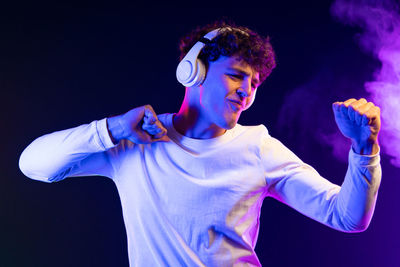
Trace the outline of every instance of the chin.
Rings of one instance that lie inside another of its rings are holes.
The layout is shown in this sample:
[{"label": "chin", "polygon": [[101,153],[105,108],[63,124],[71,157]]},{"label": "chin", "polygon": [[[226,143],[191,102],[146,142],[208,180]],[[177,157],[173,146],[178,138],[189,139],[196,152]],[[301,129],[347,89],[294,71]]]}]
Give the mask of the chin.
[{"label": "chin", "polygon": [[237,123],[237,120],[228,120],[230,121],[225,121],[223,125],[219,126],[227,130],[229,130],[233,128],[234,128]]},{"label": "chin", "polygon": [[237,122],[238,121],[233,121],[235,122],[230,123],[226,129],[228,130],[234,128],[236,126]]},{"label": "chin", "polygon": [[229,130],[235,127],[238,121],[240,114],[230,114],[228,115],[222,116],[217,119],[215,124],[219,127],[225,129],[225,130]]}]

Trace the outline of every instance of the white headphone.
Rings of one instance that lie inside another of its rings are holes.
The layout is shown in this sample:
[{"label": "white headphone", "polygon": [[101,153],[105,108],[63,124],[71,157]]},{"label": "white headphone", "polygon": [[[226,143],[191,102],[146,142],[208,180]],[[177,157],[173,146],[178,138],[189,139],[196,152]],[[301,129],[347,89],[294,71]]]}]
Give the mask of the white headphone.
[{"label": "white headphone", "polygon": [[[202,39],[207,39],[209,42],[213,39],[219,34],[221,30],[228,30],[232,31],[232,28],[228,27],[218,28],[208,33],[195,44],[188,52],[184,58],[179,63],[176,71],[176,75],[177,79],[180,83],[186,87],[196,86],[201,84],[204,80],[206,75],[206,68],[204,64],[198,58],[198,56],[206,44]],[[255,97],[256,91],[255,89],[251,100],[247,106],[242,110],[246,110],[253,104]],[[243,31],[247,35],[249,34]]]}]

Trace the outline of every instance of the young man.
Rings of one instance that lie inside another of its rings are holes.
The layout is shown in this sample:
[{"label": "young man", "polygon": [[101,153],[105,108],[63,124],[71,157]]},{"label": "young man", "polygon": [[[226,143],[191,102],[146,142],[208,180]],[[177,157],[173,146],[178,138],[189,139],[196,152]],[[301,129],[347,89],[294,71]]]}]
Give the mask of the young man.
[{"label": "young man", "polygon": [[182,60],[177,69],[177,78],[186,88],[185,98],[178,113],[157,115],[150,105],[135,108],[124,114],[40,137],[27,147],[20,157],[20,169],[30,178],[48,182],[58,181],[71,176],[103,175],[111,178],[116,184],[121,200],[128,241],[129,261],[131,266],[261,266],[254,250],[258,234],[260,209],[264,197],[273,197],[306,215],[332,228],[347,232],[358,232],[366,229],[372,217],[381,176],[378,140],[380,125],[379,108],[364,99],[333,103],[333,109],[338,127],[343,134],[353,141],[349,154],[349,166],[342,186],[335,185],[323,178],[311,167],[305,164],[276,139],[270,136],[264,126],[242,126],[237,123],[241,113],[252,103],[257,88],[275,66],[274,53],[268,40],[246,28],[219,23],[198,29],[181,40]]}]

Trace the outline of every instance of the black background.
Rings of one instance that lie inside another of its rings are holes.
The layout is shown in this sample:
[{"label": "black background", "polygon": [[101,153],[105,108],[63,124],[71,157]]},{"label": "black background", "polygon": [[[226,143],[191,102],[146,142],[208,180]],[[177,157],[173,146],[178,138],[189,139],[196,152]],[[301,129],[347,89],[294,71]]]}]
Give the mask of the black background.
[{"label": "black background", "polygon": [[[23,149],[37,137],[46,133],[75,126],[108,116],[115,115],[144,104],[151,104],[158,113],[177,112],[183,98],[184,88],[175,80],[175,69],[179,59],[178,39],[195,27],[225,16],[264,35],[269,35],[276,52],[278,66],[258,91],[255,103],[240,119],[241,125],[264,124],[272,135],[279,139],[299,156],[331,181],[340,184],[346,171],[346,162],[332,155],[332,148],[312,134],[322,129],[336,131],[330,105],[333,101],[366,95],[362,88],[363,82],[369,79],[379,63],[358,48],[354,37],[360,30],[345,26],[332,19],[329,12],[331,1],[291,1],[237,2],[211,2],[171,4],[121,2],[39,3],[16,2],[0,9],[0,74],[2,137],[1,153],[0,216],[0,266],[128,266],[125,230],[117,191],[112,181],[103,177],[71,178],[51,185],[27,179],[18,169],[18,158]],[[399,170],[389,165],[387,156],[382,155],[383,178],[375,214],[368,231],[357,234],[344,234],[322,225],[271,199],[266,199],[263,204],[259,237],[256,250],[262,264],[268,266],[400,266]],[[288,114],[298,114],[287,119]]]}]

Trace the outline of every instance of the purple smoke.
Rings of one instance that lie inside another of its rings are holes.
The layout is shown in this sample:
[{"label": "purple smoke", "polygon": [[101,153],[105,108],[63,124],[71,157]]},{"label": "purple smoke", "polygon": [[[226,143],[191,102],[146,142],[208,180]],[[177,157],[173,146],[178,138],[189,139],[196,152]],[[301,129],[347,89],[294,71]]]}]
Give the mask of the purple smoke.
[{"label": "purple smoke", "polygon": [[388,0],[336,0],[331,8],[331,14],[341,22],[353,26],[360,27],[362,31],[358,36],[359,45],[367,52],[370,53],[381,62],[381,66],[376,71],[371,81],[365,82],[364,87],[374,102],[381,108],[382,124],[382,128],[380,136],[380,142],[383,152],[392,157],[391,163],[400,168],[400,17],[399,8],[394,1]]},{"label": "purple smoke", "polygon": [[331,66],[336,65],[343,65],[332,58],[325,59],[329,64],[319,67],[320,71],[310,80],[304,84],[294,89],[286,96],[279,115],[278,122],[278,126],[281,132],[287,134],[288,138],[296,142],[296,147],[304,152],[308,152],[313,145],[312,140],[319,141],[322,145],[330,147],[335,158],[346,163],[351,142],[340,133],[335,122],[331,106],[334,101],[344,101],[337,96],[352,95],[350,96],[362,95],[357,89],[362,88],[362,83],[358,82],[361,78],[354,79],[356,75],[350,70],[355,67],[351,64],[339,68]]}]

